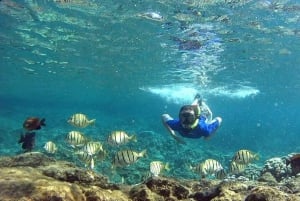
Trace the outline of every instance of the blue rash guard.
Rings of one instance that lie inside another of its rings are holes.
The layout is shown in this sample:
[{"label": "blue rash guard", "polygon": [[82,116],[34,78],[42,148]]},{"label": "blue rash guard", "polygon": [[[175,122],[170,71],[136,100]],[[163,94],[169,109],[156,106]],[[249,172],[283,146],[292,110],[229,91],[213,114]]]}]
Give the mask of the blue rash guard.
[{"label": "blue rash guard", "polygon": [[191,129],[189,129],[183,128],[179,120],[180,119],[173,119],[166,121],[166,124],[168,124],[172,130],[179,132],[180,135],[187,138],[201,138],[202,136],[207,137],[211,135],[213,133],[218,129],[220,125],[219,121],[214,121],[210,123],[205,123],[206,117],[201,115],[199,118],[199,122],[197,126],[195,128]]}]

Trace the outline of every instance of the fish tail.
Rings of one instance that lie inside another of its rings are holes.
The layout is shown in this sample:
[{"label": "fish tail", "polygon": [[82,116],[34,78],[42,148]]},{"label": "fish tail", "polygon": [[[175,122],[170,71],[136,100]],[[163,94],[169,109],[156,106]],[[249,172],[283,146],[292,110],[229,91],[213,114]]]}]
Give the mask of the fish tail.
[{"label": "fish tail", "polygon": [[165,165],[164,169],[167,171],[170,171],[170,167],[168,161]]},{"label": "fish tail", "polygon": [[136,135],[132,135],[130,138],[130,140],[134,141],[132,142],[137,142],[137,138]]},{"label": "fish tail", "polygon": [[259,154],[255,154],[254,158],[255,160],[259,160],[260,159]]},{"label": "fish tail", "polygon": [[22,134],[24,133],[20,134],[20,138],[18,142],[19,143],[20,143],[24,142],[25,138],[24,134]]},{"label": "fish tail", "polygon": [[92,158],[90,162],[90,168],[93,169],[94,169],[95,165],[94,159]]},{"label": "fish tail", "polygon": [[147,150],[146,149],[142,151],[137,155],[140,157],[148,156],[147,155]]},{"label": "fish tail", "polygon": [[95,125],[96,119],[91,119],[93,120],[89,120],[88,123],[90,125]]},{"label": "fish tail", "polygon": [[42,126],[46,126],[45,122],[46,120],[47,119],[43,118],[40,120],[40,125]]}]

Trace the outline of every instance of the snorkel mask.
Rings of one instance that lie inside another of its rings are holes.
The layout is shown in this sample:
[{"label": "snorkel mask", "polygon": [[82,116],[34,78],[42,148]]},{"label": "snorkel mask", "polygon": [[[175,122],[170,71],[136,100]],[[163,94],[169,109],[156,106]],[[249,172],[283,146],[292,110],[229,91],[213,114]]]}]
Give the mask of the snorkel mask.
[{"label": "snorkel mask", "polygon": [[192,129],[196,127],[198,123],[199,120],[198,119],[200,111],[199,106],[195,105],[184,105],[180,110],[179,115],[179,119],[181,124],[183,128],[188,129]]}]

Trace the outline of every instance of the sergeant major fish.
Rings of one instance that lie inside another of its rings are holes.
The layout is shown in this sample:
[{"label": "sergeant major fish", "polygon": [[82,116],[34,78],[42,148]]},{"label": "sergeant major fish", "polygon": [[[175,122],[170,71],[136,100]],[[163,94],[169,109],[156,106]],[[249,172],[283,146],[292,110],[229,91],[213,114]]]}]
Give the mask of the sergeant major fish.
[{"label": "sergeant major fish", "polygon": [[66,139],[66,140],[73,148],[78,147],[80,147],[84,145],[85,144],[87,140],[83,133],[82,133],[78,131],[71,131],[67,134]]},{"label": "sergeant major fish", "polygon": [[130,141],[132,141],[136,142],[136,136],[134,135],[128,136],[128,134],[126,132],[122,131],[113,131],[109,136],[107,140],[110,145],[114,146],[118,146],[124,144],[125,144]]},{"label": "sergeant major fish", "polygon": [[90,125],[95,123],[96,119],[89,120],[85,114],[77,113],[78,114],[73,114],[68,120],[67,122],[72,125],[76,127],[83,128],[84,128]]},{"label": "sergeant major fish", "polygon": [[113,160],[113,167],[123,166],[127,166],[134,163],[140,158],[145,156],[146,152],[146,150],[141,151],[143,152],[138,152],[130,150],[121,150],[116,153]]},{"label": "sergeant major fish", "polygon": [[206,159],[205,161],[201,163],[194,167],[191,166],[190,169],[191,169],[200,174],[201,174],[202,177],[204,177],[209,174],[213,174],[223,169],[222,165],[217,161],[213,159]]},{"label": "sergeant major fish", "polygon": [[57,147],[56,144],[51,141],[48,141],[44,146],[44,148],[48,154],[49,153],[53,154],[57,151]]},{"label": "sergeant major fish", "polygon": [[154,176],[156,177],[159,176],[160,173],[164,170],[169,170],[169,165],[168,163],[164,163],[160,161],[152,161],[150,164],[150,173]]},{"label": "sergeant major fish", "polygon": [[94,159],[93,156],[88,153],[84,151],[81,150],[76,152],[75,153],[81,161],[85,163],[85,165],[91,167],[89,168],[94,169],[95,165]]},{"label": "sergeant major fish", "polygon": [[225,178],[226,177],[226,173],[224,169],[222,169],[216,172],[215,173],[215,178],[221,180]]},{"label": "sergeant major fish", "polygon": [[232,161],[235,161],[236,163],[243,164],[248,164],[254,161],[255,160],[259,160],[259,158],[258,154],[256,154],[251,151],[244,149],[237,151],[233,157]]},{"label": "sergeant major fish", "polygon": [[82,152],[83,151],[91,155],[97,154],[97,153],[101,151],[103,152],[103,147],[101,143],[102,142],[89,141],[91,142],[87,142],[82,148]]},{"label": "sergeant major fish", "polygon": [[234,161],[233,160],[230,164],[229,168],[229,172],[232,174],[238,174],[242,172],[243,172],[247,165],[245,164],[237,163]]}]

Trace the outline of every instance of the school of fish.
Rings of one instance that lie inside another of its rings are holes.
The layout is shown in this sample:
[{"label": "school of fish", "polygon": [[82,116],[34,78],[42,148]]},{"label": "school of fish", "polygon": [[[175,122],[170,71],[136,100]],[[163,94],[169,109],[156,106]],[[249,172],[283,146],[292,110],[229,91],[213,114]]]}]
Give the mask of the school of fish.
[{"label": "school of fish", "polygon": [[[130,142],[137,142],[136,134],[129,134],[122,130],[118,130],[112,131],[108,134],[106,142],[101,142],[87,137],[82,131],[72,130],[66,134],[65,139],[66,143],[70,146],[72,155],[76,156],[79,161],[84,164],[88,169],[95,169],[96,162],[104,160],[108,156],[107,152],[104,148],[103,143],[106,143],[113,147],[119,148],[119,150],[114,153],[111,160],[112,168],[120,168],[132,165],[147,155],[147,150],[145,149],[141,151],[133,150],[121,147]],[[227,175],[234,174],[239,174],[244,171],[248,165],[256,160],[260,160],[258,154],[246,149],[241,149],[234,154],[226,170],[219,161],[210,158],[206,159],[195,165],[190,165],[190,170],[198,174],[203,178],[212,177],[216,179],[224,179]],[[89,119],[85,114],[79,113],[71,115],[67,122],[71,125],[77,128],[85,128],[91,125],[95,125],[96,119],[89,120]],[[150,162],[149,167],[148,177],[156,177],[161,176],[162,173],[166,171],[170,171],[169,162],[154,160]],[[58,147],[53,141],[47,141],[44,146],[45,151],[49,154],[54,154],[58,151]],[[39,124],[35,123],[37,128],[39,128]],[[39,122],[36,118],[34,122]]]}]

